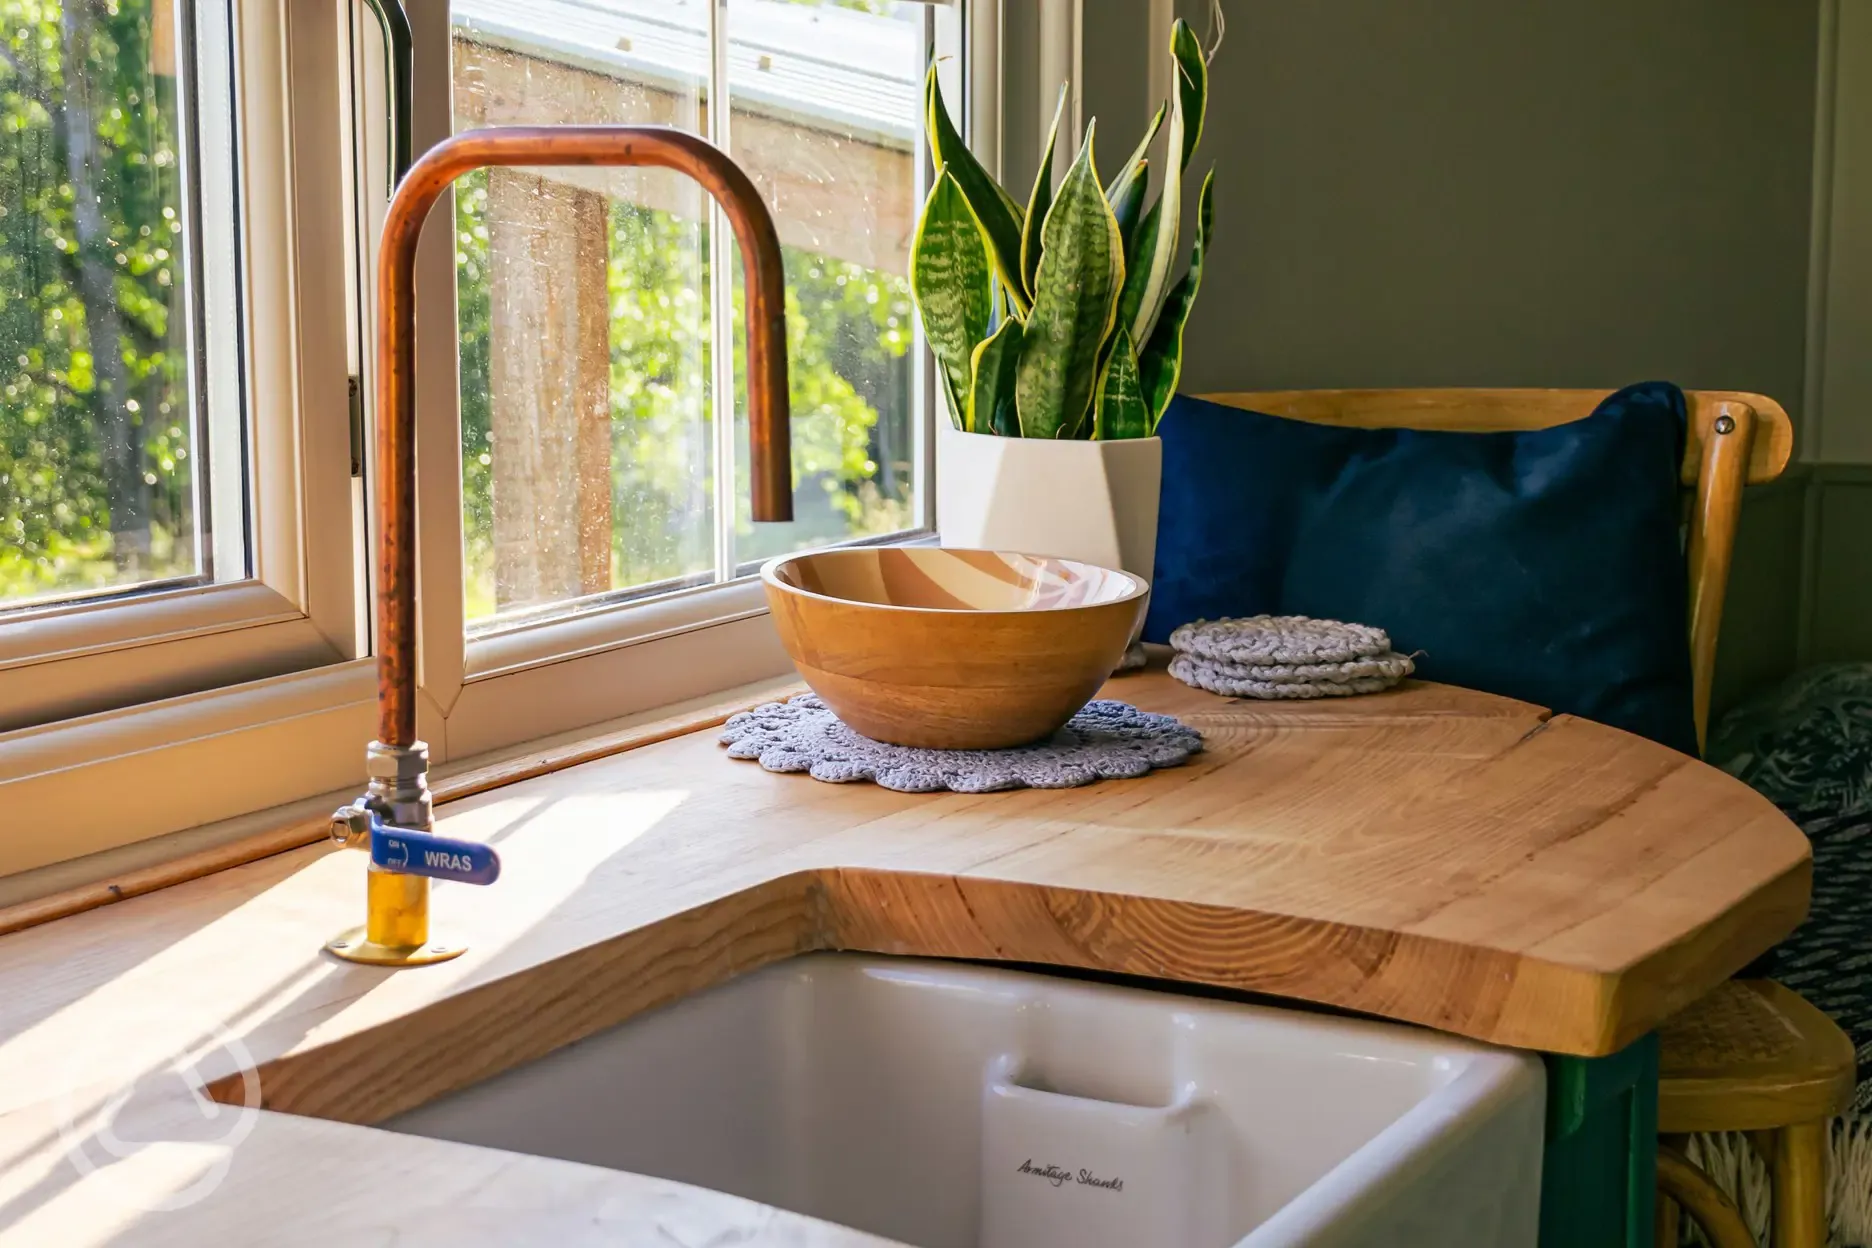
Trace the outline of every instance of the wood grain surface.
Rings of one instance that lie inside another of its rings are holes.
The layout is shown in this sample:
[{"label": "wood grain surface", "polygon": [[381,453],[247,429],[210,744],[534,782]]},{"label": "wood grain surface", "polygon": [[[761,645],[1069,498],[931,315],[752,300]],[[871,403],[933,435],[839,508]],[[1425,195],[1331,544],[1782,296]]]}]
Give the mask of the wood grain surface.
[{"label": "wood grain surface", "polygon": [[[1071,791],[915,796],[772,774],[724,758],[711,732],[695,733],[482,793],[443,808],[440,831],[499,844],[507,865],[494,888],[437,887],[436,932],[469,943],[458,961],[401,973],[337,963],[319,954],[319,942],[360,917],[363,856],[311,847],[0,939],[0,1243],[245,1243],[241,1227],[267,1227],[274,1243],[596,1242],[602,1217],[657,1243],[651,1228],[714,1228],[738,1242],[846,1245],[877,1241],[690,1188],[367,1130],[365,1125],[744,971],[812,949],[845,949],[1058,964],[1211,984],[1377,1014],[1523,1048],[1603,1054],[1650,1030],[1787,933],[1805,912],[1810,869],[1806,839],[1768,803],[1722,772],[1618,731],[1482,694],[1414,682],[1382,695],[1321,703],[1245,704],[1195,692],[1155,671],[1114,681],[1106,693],[1184,717],[1206,733],[1209,750],[1182,768]],[[220,1147],[188,1090],[205,1081],[224,1103],[251,1097],[268,1109],[243,1143]],[[116,1109],[115,1137],[145,1142],[128,1159],[86,1175],[69,1160],[75,1147],[99,1154],[114,1096],[135,1081],[138,1093]],[[182,1191],[226,1158],[213,1193],[174,1212],[139,1211],[149,1194]]]}]

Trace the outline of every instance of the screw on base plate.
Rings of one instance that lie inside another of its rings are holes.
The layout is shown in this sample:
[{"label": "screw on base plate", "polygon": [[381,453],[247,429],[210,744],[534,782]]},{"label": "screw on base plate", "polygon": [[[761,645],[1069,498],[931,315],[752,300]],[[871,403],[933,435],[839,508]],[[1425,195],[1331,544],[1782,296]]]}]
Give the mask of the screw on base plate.
[{"label": "screw on base plate", "polygon": [[368,941],[363,927],[349,929],[325,944],[324,948],[335,957],[359,964],[389,967],[403,967],[425,965],[449,960],[463,953],[466,946],[431,941],[417,946],[391,946]]}]

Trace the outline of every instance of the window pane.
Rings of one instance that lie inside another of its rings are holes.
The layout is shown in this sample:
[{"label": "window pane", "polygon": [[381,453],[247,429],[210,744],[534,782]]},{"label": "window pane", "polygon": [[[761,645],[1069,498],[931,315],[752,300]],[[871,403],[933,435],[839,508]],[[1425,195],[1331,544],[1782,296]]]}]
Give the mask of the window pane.
[{"label": "window pane", "polygon": [[[694,183],[665,170],[546,170],[481,173],[459,184],[457,216],[467,619],[483,627],[598,594],[656,592],[715,579],[707,243],[708,199]],[[616,0],[453,0],[455,127],[552,122],[668,124],[703,130],[708,62],[707,5]]]},{"label": "window pane", "polygon": [[[83,593],[246,575],[239,511],[240,447],[221,448],[236,501],[217,561],[208,513],[207,394],[223,389],[208,373],[236,366],[238,335],[199,356],[189,349],[212,298],[218,317],[232,314],[233,185],[224,11],[203,0],[196,30],[178,28],[176,0],[0,0],[0,102],[7,137],[0,159],[0,609]],[[220,57],[203,56],[197,83],[216,121],[200,136],[190,136],[184,97],[191,53],[204,43],[219,44]],[[204,176],[215,185],[216,230],[199,230],[195,213]],[[217,238],[226,252],[216,281],[204,280],[200,244]],[[192,160],[191,139],[202,138],[207,160]],[[238,405],[238,370],[227,400]]]},{"label": "window pane", "polygon": [[[905,273],[917,209],[918,119],[925,44],[924,5],[886,0],[731,0],[728,12],[729,145],[772,208],[786,254],[796,520],[788,526],[754,525],[749,520],[746,410],[738,411],[736,559],[743,567],[783,551],[919,527],[921,519],[913,497],[913,467],[921,402],[916,387],[914,320]],[[737,342],[738,392],[746,385]]]},{"label": "window pane", "polygon": [[[703,0],[453,0],[455,127],[566,121],[673,124],[721,139],[707,85],[723,71],[732,112],[727,144],[769,200],[786,252],[797,521],[787,527],[750,524],[745,409],[718,444],[713,401],[727,367],[743,395],[739,283],[711,284],[711,227],[727,230],[698,186],[665,171],[507,171],[467,178],[457,193],[466,601],[470,629],[498,627],[549,612],[728,579],[767,553],[914,528],[913,468],[921,408],[905,260],[917,206],[917,118],[926,8],[892,0],[734,0],[726,12],[727,47],[711,47],[711,6]],[[732,462],[734,490],[719,488],[716,471]]]}]

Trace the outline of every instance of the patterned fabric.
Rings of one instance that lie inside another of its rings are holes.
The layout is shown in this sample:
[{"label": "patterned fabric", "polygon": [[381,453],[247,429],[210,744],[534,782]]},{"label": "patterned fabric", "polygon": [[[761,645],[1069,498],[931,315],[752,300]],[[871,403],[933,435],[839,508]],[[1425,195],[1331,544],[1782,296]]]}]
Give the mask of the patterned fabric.
[{"label": "patterned fabric", "polygon": [[1775,951],[1770,973],[1838,1022],[1856,1044],[1862,1078],[1853,1109],[1872,1110],[1872,664],[1832,664],[1795,675],[1769,694],[1725,714],[1710,747],[1709,758],[1777,803],[1811,837],[1814,860],[1814,886],[1809,919]]},{"label": "patterned fabric", "polygon": [[1814,858],[1813,894],[1809,917],[1775,952],[1771,975],[1835,1020],[1851,1038],[1857,1050],[1861,1079],[1852,1109],[1862,1113],[1872,1108],[1872,814],[1840,815],[1788,812],[1811,838]]},{"label": "patterned fabric", "polygon": [[1769,694],[1753,700],[1724,716],[1708,752],[1711,759],[1789,811],[1820,812],[1842,816],[1872,813],[1872,663],[1841,663],[1812,668],[1789,679]]}]

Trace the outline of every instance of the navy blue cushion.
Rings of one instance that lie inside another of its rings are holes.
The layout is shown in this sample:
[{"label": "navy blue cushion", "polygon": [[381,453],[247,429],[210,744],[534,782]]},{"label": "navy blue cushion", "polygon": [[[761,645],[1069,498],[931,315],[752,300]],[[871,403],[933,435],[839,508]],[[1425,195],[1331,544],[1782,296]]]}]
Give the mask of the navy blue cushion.
[{"label": "navy blue cushion", "polygon": [[1269,613],[1333,618],[1382,626],[1400,652],[1416,652],[1419,677],[1507,695],[1630,730],[1688,753],[1695,753],[1679,479],[1686,433],[1682,391],[1667,383],[1643,383],[1611,395],[1585,420],[1535,432],[1472,433],[1336,428],[1234,409],[1180,395],[1162,420],[1164,474],[1154,586],[1144,637],[1161,643],[1176,626],[1194,619]]}]

